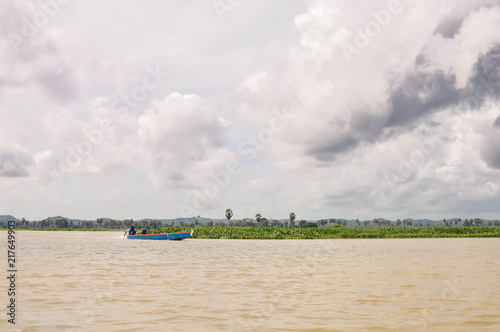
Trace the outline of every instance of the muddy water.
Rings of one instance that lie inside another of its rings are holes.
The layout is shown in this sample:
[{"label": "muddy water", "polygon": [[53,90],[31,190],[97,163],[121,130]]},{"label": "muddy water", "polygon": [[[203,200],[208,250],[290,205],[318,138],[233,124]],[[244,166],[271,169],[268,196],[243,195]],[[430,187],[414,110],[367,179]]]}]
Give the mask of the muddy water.
[{"label": "muddy water", "polygon": [[[410,239],[364,240],[228,240],[140,241],[122,240],[120,232],[18,232],[17,318],[15,327],[7,322],[6,308],[0,323],[0,331],[295,331],[500,331],[500,239]],[[5,276],[1,293],[2,306],[7,305],[7,282]],[[0,232],[2,252],[6,253],[6,232]],[[2,272],[6,274],[7,257],[4,253]]]}]

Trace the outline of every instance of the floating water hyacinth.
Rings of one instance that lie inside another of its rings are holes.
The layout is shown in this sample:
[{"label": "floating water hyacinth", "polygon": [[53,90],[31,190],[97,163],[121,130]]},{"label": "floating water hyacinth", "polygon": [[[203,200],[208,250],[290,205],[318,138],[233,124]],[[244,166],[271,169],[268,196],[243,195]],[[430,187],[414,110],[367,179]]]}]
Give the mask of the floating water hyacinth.
[{"label": "floating water hyacinth", "polygon": [[[263,227],[201,227],[195,228],[192,238],[207,239],[327,239],[350,238],[432,238],[455,237],[500,237],[500,228],[483,226],[477,227],[424,227],[420,228],[388,227],[360,228],[333,227],[317,228],[291,228]],[[190,231],[190,227],[167,227],[148,231],[151,234],[166,233]]]}]

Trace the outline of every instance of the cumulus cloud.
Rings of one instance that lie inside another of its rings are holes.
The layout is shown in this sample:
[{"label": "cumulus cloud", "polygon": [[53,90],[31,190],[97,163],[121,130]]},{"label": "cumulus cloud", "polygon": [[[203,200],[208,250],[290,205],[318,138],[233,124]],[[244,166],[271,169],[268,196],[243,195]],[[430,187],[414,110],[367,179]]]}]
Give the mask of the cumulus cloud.
[{"label": "cumulus cloud", "polygon": [[[47,14],[42,10],[39,3],[1,1],[0,10],[0,88],[0,105],[2,116],[2,132],[0,138],[3,143],[12,142],[7,149],[2,151],[3,165],[1,175],[30,177],[35,180],[52,178],[50,169],[57,165],[55,153],[51,147],[34,147],[46,139],[37,131],[43,128],[44,111],[48,104],[58,110],[60,104],[78,100],[85,77],[79,66],[74,64],[82,61],[81,55],[82,50],[81,43],[67,32],[55,29],[46,24],[42,27],[37,19]],[[66,115],[59,114],[57,121],[65,122],[65,127],[75,129],[73,115],[67,110]],[[54,136],[58,126],[56,121],[47,132],[47,137]],[[42,119],[42,123],[36,122]]]},{"label": "cumulus cloud", "polygon": [[403,125],[417,118],[425,115],[429,112],[440,110],[457,103],[460,95],[455,86],[455,77],[452,75],[445,75],[441,70],[432,74],[420,73],[410,74],[404,81],[404,82],[391,92],[390,103],[392,105],[391,114],[386,125],[392,126]]},{"label": "cumulus cloud", "polygon": [[[486,162],[489,167],[496,169],[500,169],[500,116],[497,116],[495,120],[491,122],[491,120],[496,114],[500,113],[500,107],[495,103],[493,107],[490,103],[487,107],[489,107],[495,111],[488,120],[484,121],[478,131],[483,136],[482,141],[479,146],[480,146],[480,152],[482,159]],[[493,122],[493,125],[490,123]]]},{"label": "cumulus cloud", "polygon": [[96,98],[90,102],[87,108],[88,119],[83,120],[76,117],[74,113],[63,107],[54,108],[45,114],[42,122],[44,131],[57,149],[57,165],[54,165],[54,176],[60,177],[66,174],[84,175],[89,174],[111,174],[123,168],[133,168],[141,165],[138,157],[137,136],[137,118],[134,114],[113,109],[110,102],[105,98]]},{"label": "cumulus cloud", "polygon": [[491,99],[498,100],[500,96],[500,43],[486,53],[480,55],[478,60],[474,67],[468,83],[465,95],[472,107],[478,107],[484,102]]},{"label": "cumulus cloud", "polygon": [[149,173],[153,184],[159,188],[202,188],[219,171],[235,156],[227,147],[227,131],[230,123],[216,114],[212,106],[197,95],[183,95],[179,93],[172,93],[160,101],[154,101],[140,117],[134,113],[115,110],[106,98],[97,98],[90,102],[87,108],[88,117],[82,120],[65,107],[54,107],[42,117],[41,128],[46,138],[50,140],[52,149],[35,153],[31,153],[17,144],[8,149],[0,149],[1,176],[30,176],[43,180],[53,180],[72,176],[112,174],[121,169],[144,169]]},{"label": "cumulus cloud", "polygon": [[[124,114],[119,114],[102,98],[93,98],[85,110],[85,102],[78,100],[87,82],[87,74],[100,67],[101,59],[96,59],[90,50],[85,37],[75,35],[67,30],[56,28],[52,21],[60,18],[65,15],[65,5],[54,2],[49,6],[53,12],[47,14],[47,6],[43,7],[40,3],[2,1],[0,8],[0,82],[0,105],[2,111],[2,125],[7,137],[16,144],[11,146],[23,147],[23,151],[4,153],[4,159],[9,157],[10,163],[4,162],[4,167],[9,167],[9,171],[4,170],[4,174],[15,174],[11,168],[17,165],[18,173],[36,180],[53,180],[69,174],[109,174],[129,164],[130,159],[135,158],[134,152],[137,148],[129,149],[133,142],[128,138],[136,135],[137,118]],[[29,156],[30,167],[21,167],[20,161],[14,162],[21,155]],[[101,124],[102,120],[113,124],[107,125],[117,130],[104,131]],[[79,101],[81,105],[75,106],[66,104]],[[40,17],[48,18],[47,22],[41,24]]]},{"label": "cumulus cloud", "polygon": [[183,95],[179,93],[172,93],[163,100],[154,102],[151,108],[147,109],[144,115],[139,118],[139,125],[138,132],[143,152],[148,156],[151,172],[152,181],[157,187],[164,188],[171,186],[190,188],[199,188],[204,186],[208,181],[212,181],[210,176],[219,171],[230,161],[233,155],[226,147],[226,134],[229,123],[216,115],[213,108],[197,95]]},{"label": "cumulus cloud", "polygon": [[[215,13],[198,11],[180,1],[172,6],[180,9],[167,21],[161,4],[140,7],[139,23],[146,18],[162,24],[163,30],[134,30],[121,16],[114,15],[119,5],[126,13],[137,14],[137,6],[112,2],[102,7],[106,20],[89,21],[95,10],[95,3],[75,3],[71,9],[61,7],[58,15],[30,38],[25,38],[26,27],[41,7],[37,2],[0,0],[0,113],[0,176],[13,185],[16,181],[51,181],[71,175],[76,182],[137,168],[137,178],[146,174],[172,205],[172,198],[185,196],[177,189],[203,189],[236,155],[238,143],[231,140],[250,131],[271,128],[276,114],[286,114],[286,121],[273,128],[273,137],[244,168],[244,172],[207,205],[214,208],[236,196],[242,209],[250,205],[269,216],[278,207],[284,216],[291,207],[303,210],[300,215],[318,216],[318,211],[337,211],[340,216],[373,215],[374,211],[418,212],[419,206],[426,205],[433,211],[449,211],[461,201],[499,198],[500,129],[500,5],[494,0],[463,1],[310,1],[304,13],[285,23],[270,14],[266,23],[284,32],[293,21],[295,36],[277,44],[278,37],[256,35],[248,44],[244,34],[260,4],[252,2],[250,12],[238,7],[233,20],[221,25]],[[162,85],[128,111],[114,109],[114,102],[132,94],[131,85],[140,83],[145,68],[161,68],[166,71],[175,68]],[[230,124],[222,115],[233,120],[232,107],[239,104],[238,119]],[[200,18],[195,25],[184,22],[197,11]],[[257,61],[251,62],[258,44],[264,50]],[[171,29],[173,23],[181,35],[166,35],[162,31]],[[215,91],[228,90],[229,102]],[[234,82],[240,82],[236,94],[231,93]],[[102,32],[108,24],[119,28]]]},{"label": "cumulus cloud", "polygon": [[[296,114],[296,119],[270,145],[277,166],[305,176],[304,183],[313,183],[323,189],[315,192],[325,205],[342,203],[352,198],[352,202],[367,201],[383,207],[398,204],[410,207],[401,200],[413,193],[416,199],[444,197],[450,194],[452,187],[465,193],[460,199],[497,196],[499,191],[489,184],[498,167],[498,138],[491,124],[498,109],[492,102],[500,97],[500,89],[495,85],[498,81],[498,50],[500,35],[494,32],[500,30],[500,6],[495,2],[436,2],[427,1],[415,3],[401,2],[398,10],[391,12],[388,2],[341,2],[313,1],[306,14],[297,17],[295,23],[299,34],[296,45],[292,46],[280,66],[268,66],[244,80],[239,88],[244,101],[239,111],[242,118],[263,125],[275,110],[285,108]],[[448,134],[440,135],[439,146],[428,156],[421,143],[438,132]],[[481,123],[489,123],[489,127],[478,124],[470,128],[472,115]],[[458,156],[469,160],[473,167],[457,160]],[[400,166],[414,157],[416,165]],[[479,154],[476,148],[480,141],[484,145]],[[475,186],[487,188],[479,194]],[[387,178],[388,174],[397,174],[393,179]],[[474,157],[473,161],[466,157],[467,153]],[[480,173],[485,180],[476,180]],[[365,31],[363,39],[358,35]]]},{"label": "cumulus cloud", "polygon": [[75,60],[82,57],[78,51],[82,49],[82,42],[67,32],[50,28],[47,23],[42,25],[39,21],[41,14],[50,21],[51,17],[44,12],[38,4],[26,2],[16,2],[2,1],[0,8],[0,55],[2,59],[0,65],[0,94],[6,89],[25,89],[33,86],[53,101],[63,103],[76,100],[80,95],[84,78],[83,72],[73,66]]},{"label": "cumulus cloud", "polygon": [[[5,144],[0,145],[0,177],[21,177],[28,176],[29,172],[28,171],[29,167],[33,165],[33,159],[27,150],[15,142],[11,142],[8,146],[4,145]],[[4,141],[3,143],[8,143]]]}]

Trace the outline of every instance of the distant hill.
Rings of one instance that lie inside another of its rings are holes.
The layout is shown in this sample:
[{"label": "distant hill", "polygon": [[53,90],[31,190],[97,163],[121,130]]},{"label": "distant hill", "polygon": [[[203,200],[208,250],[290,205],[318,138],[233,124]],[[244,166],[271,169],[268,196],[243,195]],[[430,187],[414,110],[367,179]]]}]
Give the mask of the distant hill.
[{"label": "distant hill", "polygon": [[3,227],[7,227],[8,223],[8,222],[13,220],[17,222],[16,223],[20,221],[20,220],[11,215],[0,215],[0,225]]},{"label": "distant hill", "polygon": [[13,220],[18,221],[20,220],[11,215],[0,215],[0,222],[7,222]]},{"label": "distant hill", "polygon": [[45,218],[49,220],[55,220],[53,221],[60,220],[68,220],[68,221],[72,219],[60,216],[53,216],[55,217],[51,217]]}]

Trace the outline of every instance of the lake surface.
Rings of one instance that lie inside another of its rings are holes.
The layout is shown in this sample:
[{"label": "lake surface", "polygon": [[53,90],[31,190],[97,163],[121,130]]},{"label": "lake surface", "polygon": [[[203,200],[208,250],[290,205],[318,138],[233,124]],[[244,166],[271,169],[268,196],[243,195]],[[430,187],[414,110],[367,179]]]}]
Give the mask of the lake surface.
[{"label": "lake surface", "polygon": [[[500,331],[500,239],[401,239],[311,240],[226,240],[142,241],[122,240],[120,232],[49,232],[17,231],[17,325],[7,324],[6,308],[0,323],[0,331],[294,331]],[[3,273],[7,270],[6,231],[0,233],[3,256]],[[7,304],[7,280],[2,276],[4,289],[0,291],[3,309]]]}]

